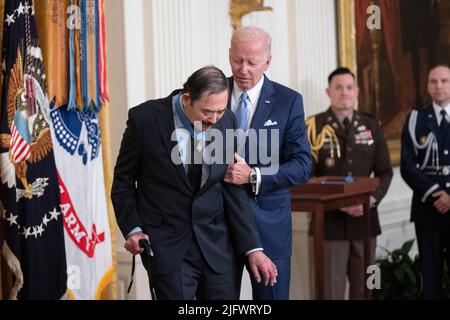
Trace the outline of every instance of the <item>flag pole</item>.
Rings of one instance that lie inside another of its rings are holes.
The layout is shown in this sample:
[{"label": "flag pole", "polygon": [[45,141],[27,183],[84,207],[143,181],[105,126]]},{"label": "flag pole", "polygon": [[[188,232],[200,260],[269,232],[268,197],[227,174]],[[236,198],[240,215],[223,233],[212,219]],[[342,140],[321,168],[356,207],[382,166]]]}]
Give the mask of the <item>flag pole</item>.
[{"label": "flag pole", "polygon": [[112,180],[112,159],[110,139],[110,125],[109,104],[105,104],[101,109],[99,114],[100,120],[100,126],[102,141],[103,167],[106,198],[108,213],[108,219],[110,227],[111,238],[112,258],[113,269],[114,269],[112,281],[103,294],[101,298],[113,300],[118,300],[117,263],[116,236],[116,221],[110,195],[111,194]]},{"label": "flag pole", "polygon": [[[2,286],[3,278],[3,267],[2,269],[3,259],[1,253],[0,255],[0,300],[3,300],[3,284]],[[0,30],[3,30],[4,10],[4,0],[0,0]],[[0,217],[0,248],[2,247],[3,243],[3,237],[2,239],[3,231],[3,222]],[[0,52],[2,52],[2,40],[3,32],[0,32]],[[2,216],[3,212],[3,205],[0,204],[0,216]],[[0,79],[0,88],[1,86],[2,88],[2,84]],[[0,102],[1,100],[1,95],[0,97]],[[0,77],[1,80],[2,77]]]}]

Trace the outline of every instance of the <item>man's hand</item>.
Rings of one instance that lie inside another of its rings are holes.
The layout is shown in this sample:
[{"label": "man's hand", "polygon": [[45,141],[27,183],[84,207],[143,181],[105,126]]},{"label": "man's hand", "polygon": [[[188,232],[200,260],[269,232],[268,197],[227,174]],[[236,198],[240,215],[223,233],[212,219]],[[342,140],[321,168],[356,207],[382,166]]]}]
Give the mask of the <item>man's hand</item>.
[{"label": "man's hand", "polygon": [[245,159],[241,157],[236,153],[235,154],[235,159],[237,163],[236,163],[229,165],[227,172],[226,172],[224,181],[227,183],[238,185],[249,183],[249,176],[252,170],[245,161]]},{"label": "man's hand", "polygon": [[145,239],[149,241],[149,236],[146,234],[142,232],[137,232],[132,234],[127,238],[125,245],[124,246],[124,247],[127,251],[134,255],[142,253],[145,250],[139,246],[139,240],[141,239]]},{"label": "man's hand", "polygon": [[432,194],[433,198],[437,199],[433,202],[433,206],[442,214],[443,214],[447,213],[450,209],[450,195],[445,191],[439,191]]},{"label": "man's hand", "polygon": [[346,212],[349,216],[354,217],[359,217],[363,215],[364,214],[363,205],[361,204],[357,204],[359,205],[356,205],[340,208],[341,211]]},{"label": "man's hand", "polygon": [[276,278],[278,274],[277,269],[274,263],[261,251],[256,251],[251,253],[247,256],[249,263],[250,268],[253,275],[257,283],[261,283],[261,277],[260,272],[264,278],[264,282],[266,286],[270,283],[272,287],[276,282]]}]

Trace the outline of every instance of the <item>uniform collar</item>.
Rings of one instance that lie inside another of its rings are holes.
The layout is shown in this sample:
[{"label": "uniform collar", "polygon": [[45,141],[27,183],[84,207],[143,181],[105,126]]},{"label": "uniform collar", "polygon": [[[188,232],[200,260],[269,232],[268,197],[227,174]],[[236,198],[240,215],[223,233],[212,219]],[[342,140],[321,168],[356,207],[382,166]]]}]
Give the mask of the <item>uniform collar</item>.
[{"label": "uniform collar", "polygon": [[[335,116],[338,122],[342,125],[344,121],[344,117],[337,114],[335,114]],[[352,114],[348,117],[350,122],[351,124],[354,116],[354,112],[352,112]]]},{"label": "uniform collar", "polygon": [[[344,117],[342,117],[338,115],[332,110],[331,105],[326,112],[326,119],[327,123],[331,123],[334,128],[336,129],[336,126],[343,125]],[[356,110],[353,110],[353,111],[349,118],[351,124],[352,123],[354,119],[359,119],[359,115],[358,115]]]},{"label": "uniform collar", "polygon": [[442,107],[438,105],[434,102],[433,103],[433,107],[436,118],[438,121],[439,122],[440,122],[441,116],[440,112],[443,110],[445,110],[447,114],[447,119],[450,119],[450,104],[444,107]]}]

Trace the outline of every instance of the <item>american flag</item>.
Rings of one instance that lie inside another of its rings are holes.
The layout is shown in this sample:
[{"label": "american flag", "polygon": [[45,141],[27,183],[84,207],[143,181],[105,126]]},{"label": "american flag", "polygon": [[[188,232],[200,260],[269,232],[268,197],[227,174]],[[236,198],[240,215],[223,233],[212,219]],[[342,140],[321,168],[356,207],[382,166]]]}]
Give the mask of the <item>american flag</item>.
[{"label": "american flag", "polygon": [[0,117],[0,200],[3,207],[0,216],[0,223],[3,227],[5,241],[1,243],[1,252],[5,259],[7,267],[12,271],[14,278],[11,289],[5,286],[8,299],[60,299],[67,291],[67,272],[63,224],[60,203],[59,187],[49,126],[46,119],[49,107],[46,90],[46,76],[35,23],[34,8],[31,0],[5,0],[4,11],[2,62],[2,87]]},{"label": "american flag", "polygon": [[30,147],[29,143],[30,139],[28,132],[28,130],[20,130],[16,125],[16,121],[20,129],[27,125],[26,120],[21,117],[20,114],[16,114],[13,123],[12,121],[11,131],[10,152],[14,163],[18,163],[28,159],[30,155]]}]

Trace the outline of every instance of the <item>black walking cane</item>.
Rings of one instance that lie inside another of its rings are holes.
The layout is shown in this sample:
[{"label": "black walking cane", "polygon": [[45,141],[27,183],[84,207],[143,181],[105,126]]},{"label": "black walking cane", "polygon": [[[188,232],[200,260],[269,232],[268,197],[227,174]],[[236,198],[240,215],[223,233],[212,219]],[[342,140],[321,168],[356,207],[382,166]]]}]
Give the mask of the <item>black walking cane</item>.
[{"label": "black walking cane", "polygon": [[[150,291],[152,300],[157,300],[154,287],[154,253],[152,249],[151,245],[149,241],[144,239],[139,239],[139,246],[145,250],[141,254],[141,259],[143,264],[147,271],[149,282]],[[133,255],[132,264],[131,280],[128,288],[127,293],[129,293],[131,289],[133,283],[135,266],[135,255]]]}]

